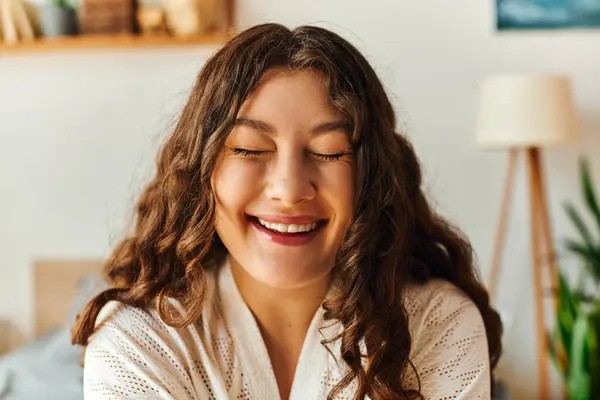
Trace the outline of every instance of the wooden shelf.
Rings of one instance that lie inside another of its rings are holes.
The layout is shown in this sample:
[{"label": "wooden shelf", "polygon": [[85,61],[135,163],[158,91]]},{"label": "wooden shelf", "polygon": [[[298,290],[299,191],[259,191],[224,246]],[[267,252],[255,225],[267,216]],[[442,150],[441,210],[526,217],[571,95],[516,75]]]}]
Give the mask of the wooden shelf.
[{"label": "wooden shelf", "polygon": [[51,38],[39,38],[31,42],[24,42],[9,46],[0,44],[0,54],[25,53],[35,53],[61,51],[104,49],[115,48],[113,49],[126,48],[183,46],[199,46],[203,45],[216,46],[222,45],[226,43],[230,37],[225,34],[210,34],[196,37],[182,38],[169,36],[147,35],[143,36],[133,35],[88,35],[70,36]]}]

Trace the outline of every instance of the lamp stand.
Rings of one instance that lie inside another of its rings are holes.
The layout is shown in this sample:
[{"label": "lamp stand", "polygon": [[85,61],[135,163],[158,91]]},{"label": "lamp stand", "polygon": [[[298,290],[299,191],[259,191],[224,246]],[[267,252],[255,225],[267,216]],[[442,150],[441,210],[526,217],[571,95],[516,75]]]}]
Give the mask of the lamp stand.
[{"label": "lamp stand", "polygon": [[[546,323],[544,305],[544,271],[549,276],[550,284],[553,290],[558,288],[558,269],[554,249],[544,180],[541,163],[539,147],[533,147],[522,150],[511,148],[510,150],[503,192],[500,212],[494,244],[488,289],[491,299],[495,300],[503,249],[505,245],[506,233],[512,195],[517,158],[520,151],[525,151],[528,175],[530,217],[530,232],[535,308],[535,316],[539,379],[538,384],[539,398],[543,400],[549,399],[549,373],[548,369],[549,353],[546,331]],[[555,297],[554,308],[556,312],[558,301]]]}]

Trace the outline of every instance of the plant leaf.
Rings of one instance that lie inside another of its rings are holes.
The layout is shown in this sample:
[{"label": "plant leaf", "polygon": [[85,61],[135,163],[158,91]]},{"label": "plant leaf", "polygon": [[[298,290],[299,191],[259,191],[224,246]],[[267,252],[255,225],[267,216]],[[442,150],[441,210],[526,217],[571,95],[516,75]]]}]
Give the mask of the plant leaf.
[{"label": "plant leaf", "polygon": [[574,325],[573,334],[571,345],[569,368],[569,374],[567,386],[569,393],[569,399],[574,400],[584,400],[591,399],[591,377],[587,362],[589,322],[588,318],[582,310],[578,310],[577,317]]},{"label": "plant leaf", "polygon": [[589,362],[589,369],[591,377],[592,377],[591,398],[600,398],[600,297],[594,305],[595,307],[589,317],[590,319],[590,330],[588,340],[589,356],[588,354]]},{"label": "plant leaf", "polygon": [[594,239],[590,231],[583,221],[581,217],[574,207],[571,203],[567,203],[562,206],[572,222],[584,241],[587,247],[594,247]]},{"label": "plant leaf", "polygon": [[600,249],[593,247],[588,247],[588,246],[569,239],[565,241],[565,247],[570,251],[576,254],[582,258],[585,266],[588,271],[592,276],[596,282],[596,283],[600,282]]},{"label": "plant leaf", "polygon": [[585,158],[580,161],[581,180],[583,195],[587,206],[590,211],[594,217],[599,230],[600,232],[600,207],[597,200],[592,180],[588,161]]},{"label": "plant leaf", "polygon": [[568,370],[571,357],[571,345],[574,326],[578,305],[577,301],[574,297],[571,290],[566,281],[562,273],[559,273],[559,305],[557,317],[557,334],[561,340],[563,350],[564,350],[566,359],[569,360],[566,370]]}]

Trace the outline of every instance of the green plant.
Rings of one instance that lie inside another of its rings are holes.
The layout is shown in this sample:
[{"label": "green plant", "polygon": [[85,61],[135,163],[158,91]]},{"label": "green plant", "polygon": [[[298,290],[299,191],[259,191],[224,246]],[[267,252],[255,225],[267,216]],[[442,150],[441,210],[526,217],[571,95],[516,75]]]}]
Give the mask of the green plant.
[{"label": "green plant", "polygon": [[57,7],[66,10],[75,10],[75,7],[72,0],[52,0],[52,4],[53,4]]},{"label": "green plant", "polygon": [[[580,182],[586,207],[592,218],[594,225],[591,229],[571,203],[564,204],[568,216],[578,232],[578,238],[565,240],[566,250],[578,258],[582,267],[576,285],[570,285],[563,273],[559,273],[558,304],[555,329],[549,336],[550,351],[555,364],[562,375],[566,395],[569,400],[579,400],[600,399],[600,296],[599,292],[600,280],[600,208],[593,185],[587,160],[580,160]],[[592,231],[598,231],[596,235]]]}]

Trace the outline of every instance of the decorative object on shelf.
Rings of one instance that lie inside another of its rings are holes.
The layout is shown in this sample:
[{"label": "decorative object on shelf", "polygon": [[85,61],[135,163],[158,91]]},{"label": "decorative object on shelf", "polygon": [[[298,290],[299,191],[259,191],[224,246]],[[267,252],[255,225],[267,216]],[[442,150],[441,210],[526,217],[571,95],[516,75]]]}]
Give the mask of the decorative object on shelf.
[{"label": "decorative object on shelf", "polygon": [[226,3],[222,0],[163,0],[167,25],[172,34],[176,36],[194,36],[204,34],[218,29],[219,20],[224,17]]},{"label": "decorative object on shelf", "polygon": [[229,39],[227,35],[217,33],[195,37],[183,38],[175,37],[168,35],[130,35],[124,34],[106,35],[86,35],[64,36],[60,38],[54,38],[47,40],[43,37],[31,42],[20,44],[17,46],[8,46],[0,45],[0,57],[7,55],[15,55],[29,53],[43,53],[57,51],[63,51],[76,52],[84,50],[122,49],[126,48],[135,50],[141,48],[152,49],[164,47],[198,47],[207,46],[210,48],[219,47],[225,44]]},{"label": "decorative object on shelf", "polygon": [[84,34],[131,34],[134,30],[134,0],[82,0],[80,7],[78,9],[78,17],[80,32]]},{"label": "decorative object on shelf", "polygon": [[583,198],[593,222],[590,228],[571,203],[565,204],[565,209],[579,236],[578,240],[569,239],[565,243],[567,251],[579,259],[581,268],[577,285],[570,286],[562,272],[559,276],[558,305],[555,328],[550,335],[549,341],[552,358],[563,379],[564,391],[568,400],[600,399],[600,206],[593,185],[587,161],[583,159],[580,164],[580,179]]},{"label": "decorative object on shelf", "polygon": [[158,5],[147,4],[139,3],[137,9],[136,16],[138,25],[142,34],[147,35],[157,35],[166,34],[167,32],[164,9]]},{"label": "decorative object on shelf", "polygon": [[199,17],[201,22],[202,32],[210,32],[219,30],[223,24],[223,20],[226,18],[227,4],[224,0],[199,0]]},{"label": "decorative object on shelf", "polygon": [[34,32],[30,21],[25,10],[24,3],[20,0],[0,0],[0,35],[3,44],[11,46],[21,42],[34,41]]},{"label": "decorative object on shelf", "polygon": [[600,2],[596,1],[568,0],[496,0],[497,8],[497,26],[499,30],[548,29],[583,28],[600,28]]},{"label": "decorative object on shelf", "polygon": [[[112,15],[114,10],[110,11],[110,4],[121,0],[69,0],[78,2],[77,12],[79,32],[84,34],[48,39],[40,37],[27,43],[18,43],[18,45],[8,45],[0,42],[0,56],[33,52],[71,51],[113,48],[141,48],[184,46],[220,46],[226,43],[236,33],[234,21],[236,0],[201,0],[198,10],[203,11],[207,6],[202,23],[197,26],[203,26],[208,30],[194,35],[174,35],[173,31],[162,34],[137,34],[138,30],[135,21],[136,17],[148,21],[144,32],[151,32],[155,29],[161,30],[155,23],[158,19],[156,14],[148,16],[143,14],[138,16],[133,3],[125,3],[131,5],[132,11],[131,18],[125,19],[126,31],[114,29],[115,24],[105,23],[112,21],[106,17]],[[91,4],[97,5],[102,4],[108,12],[95,15],[91,13],[96,7],[90,7]],[[140,0],[144,3],[149,2],[163,9],[162,5],[166,0]],[[0,0],[0,7],[4,1],[14,0]],[[210,10],[216,10],[213,17]],[[168,17],[165,10],[165,23]],[[85,33],[99,33],[98,35]],[[0,33],[2,27],[0,22]]]},{"label": "decorative object on shelf", "polygon": [[77,16],[75,7],[66,0],[52,0],[51,3],[40,8],[40,20],[42,32],[45,37],[51,37],[73,35],[77,33]]},{"label": "decorative object on shelf", "polygon": [[201,34],[197,0],[164,0],[164,6],[166,17],[166,22],[170,32],[176,36],[195,36]]},{"label": "decorative object on shelf", "polygon": [[488,288],[491,300],[495,300],[502,255],[505,241],[509,208],[518,153],[525,153],[529,175],[530,226],[532,265],[535,307],[539,381],[539,398],[549,399],[548,365],[549,351],[547,343],[544,296],[544,273],[553,289],[558,289],[558,271],[554,249],[540,153],[543,147],[560,146],[577,141],[579,134],[579,126],[568,78],[559,76],[525,75],[500,75],[487,78],[482,85],[479,116],[476,133],[478,144],[485,148],[509,149],[509,158],[492,258]]}]

